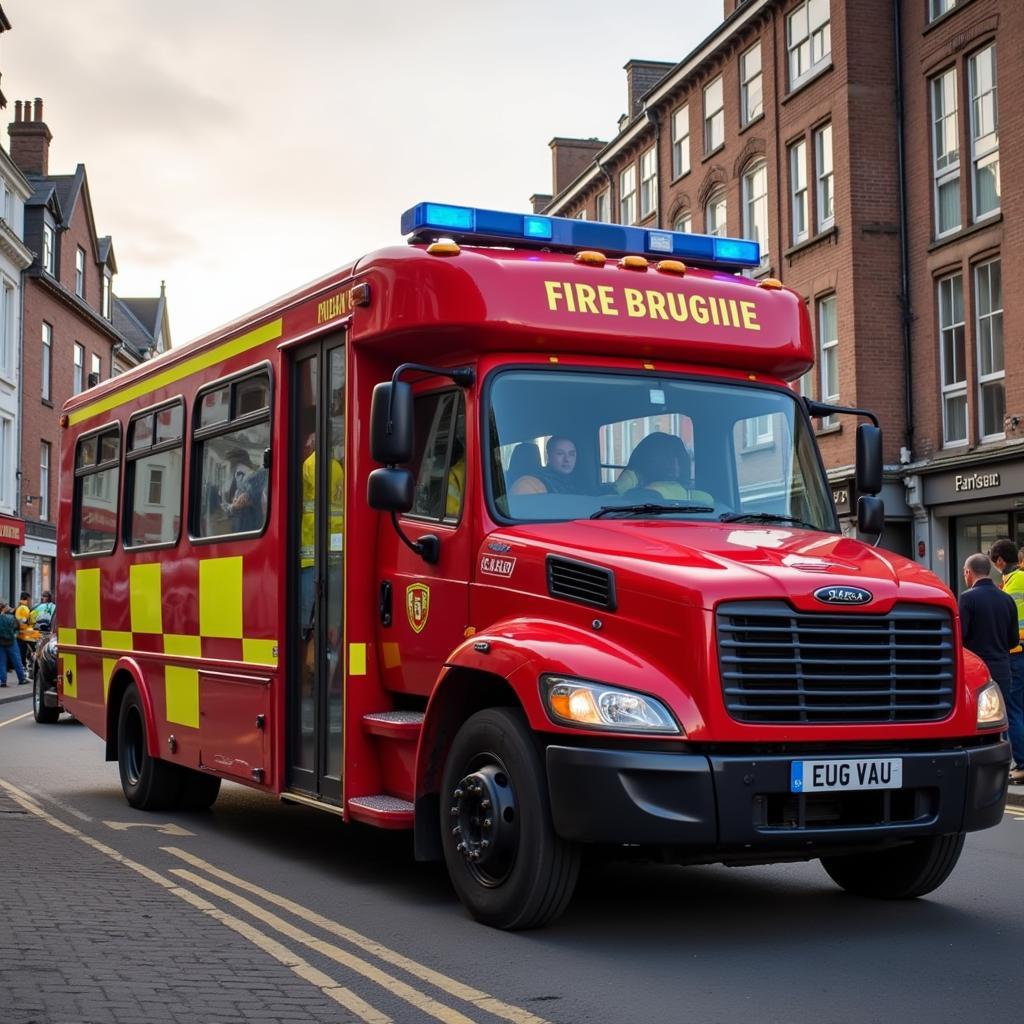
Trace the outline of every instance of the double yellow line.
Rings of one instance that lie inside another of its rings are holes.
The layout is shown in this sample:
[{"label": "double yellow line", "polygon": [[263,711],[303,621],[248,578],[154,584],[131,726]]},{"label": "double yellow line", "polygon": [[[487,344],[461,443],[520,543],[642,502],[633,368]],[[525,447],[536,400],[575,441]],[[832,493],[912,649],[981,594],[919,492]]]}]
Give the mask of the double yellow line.
[{"label": "double yellow line", "polygon": [[[148,880],[231,929],[368,1024],[394,1024],[393,1019],[268,933],[267,928],[364,978],[424,1014],[446,1024],[475,1024],[474,1019],[373,963],[367,956],[396,968],[479,1011],[515,1024],[549,1024],[544,1019],[434,970],[300,904],[221,869],[177,847],[165,847],[161,850],[196,869],[172,868],[168,877],[128,857],[50,814],[33,797],[0,778],[0,788],[28,812]],[[355,948],[356,952],[315,935],[266,908],[267,903]],[[255,919],[257,925],[228,912],[193,890],[200,890]],[[261,903],[240,894],[237,890],[257,898]]]}]

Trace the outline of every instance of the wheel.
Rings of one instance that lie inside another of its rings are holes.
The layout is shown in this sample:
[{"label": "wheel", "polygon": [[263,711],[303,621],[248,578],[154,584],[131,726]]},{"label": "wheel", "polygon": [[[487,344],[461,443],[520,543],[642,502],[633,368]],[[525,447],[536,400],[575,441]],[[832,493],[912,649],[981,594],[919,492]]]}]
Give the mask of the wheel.
[{"label": "wheel", "polygon": [[852,854],[820,858],[824,869],[839,886],[854,894],[885,899],[912,899],[932,892],[946,880],[958,861],[964,844],[964,833],[921,838],[889,850],[859,854]]},{"label": "wheel", "polygon": [[211,807],[217,799],[221,785],[221,779],[216,776],[190,769],[184,769],[184,780],[179,805],[181,809],[190,810],[205,810]]},{"label": "wheel", "polygon": [[46,706],[43,695],[44,683],[41,677],[42,673],[36,673],[32,681],[32,708],[35,721],[41,724],[54,724],[59,720],[60,708]]},{"label": "wheel", "polygon": [[445,765],[441,799],[441,829],[444,854],[450,878],[462,902],[477,920],[495,927],[512,930],[543,926],[560,915],[571,897],[579,875],[580,855],[578,847],[557,837],[552,826],[544,766],[523,715],[517,710],[494,708],[476,713],[462,725],[454,740]]},{"label": "wheel", "polygon": [[144,709],[137,688],[132,684],[125,693],[118,715],[118,758],[120,779],[126,799],[131,806],[144,810],[166,810],[176,806],[181,795],[184,782],[183,770],[178,766],[151,756],[147,751]]}]

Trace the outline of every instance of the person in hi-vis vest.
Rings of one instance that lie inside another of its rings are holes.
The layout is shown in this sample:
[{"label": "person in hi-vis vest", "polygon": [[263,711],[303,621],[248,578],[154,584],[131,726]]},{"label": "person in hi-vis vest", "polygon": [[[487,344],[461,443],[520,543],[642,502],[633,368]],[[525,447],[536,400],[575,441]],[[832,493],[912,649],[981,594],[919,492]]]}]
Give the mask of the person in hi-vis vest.
[{"label": "person in hi-vis vest", "polygon": [[[306,439],[302,469],[302,509],[300,543],[300,617],[304,639],[310,635],[314,624],[316,527],[317,483],[316,437],[311,433]],[[339,460],[332,456],[330,469],[327,549],[331,556],[340,559],[343,547],[344,503],[344,470]]]}]

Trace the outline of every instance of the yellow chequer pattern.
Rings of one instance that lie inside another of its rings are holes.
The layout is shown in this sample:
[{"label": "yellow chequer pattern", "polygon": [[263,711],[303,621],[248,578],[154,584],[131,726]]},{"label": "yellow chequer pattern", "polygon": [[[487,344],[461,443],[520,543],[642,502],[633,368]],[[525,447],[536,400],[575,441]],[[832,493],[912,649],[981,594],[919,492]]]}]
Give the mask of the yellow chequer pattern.
[{"label": "yellow chequer pattern", "polygon": [[[241,640],[243,661],[254,666],[277,668],[277,640],[260,637],[246,637],[243,633],[243,597],[244,569],[242,556],[203,559],[199,564],[199,633],[194,635],[171,634],[163,631],[163,600],[162,571],[160,562],[130,565],[129,584],[131,631],[104,630],[101,621],[102,569],[80,569],[76,571],[75,604],[76,620],[74,628],[58,627],[58,645],[76,646],[80,630],[99,631],[103,648],[121,655],[134,652],[144,657],[151,651],[135,651],[135,633],[162,636],[163,654],[190,658],[201,658],[203,637]],[[170,723],[199,728],[199,669],[190,666],[166,665],[164,670],[167,719]],[[77,697],[77,659],[75,654],[62,654],[66,694]],[[116,657],[102,657],[103,693],[106,701]],[[72,673],[72,683],[65,679],[69,669]]]}]

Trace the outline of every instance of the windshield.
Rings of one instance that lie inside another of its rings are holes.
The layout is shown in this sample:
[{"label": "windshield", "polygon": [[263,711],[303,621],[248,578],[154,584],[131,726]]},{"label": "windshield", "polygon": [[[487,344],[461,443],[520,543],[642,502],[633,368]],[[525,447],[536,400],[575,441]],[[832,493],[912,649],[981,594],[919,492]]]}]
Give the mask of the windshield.
[{"label": "windshield", "polygon": [[576,371],[522,371],[499,373],[490,390],[491,501],[503,518],[529,521],[627,517],[783,523],[826,531],[836,531],[834,512],[809,430],[793,393],[777,388],[727,384],[683,377]]}]

